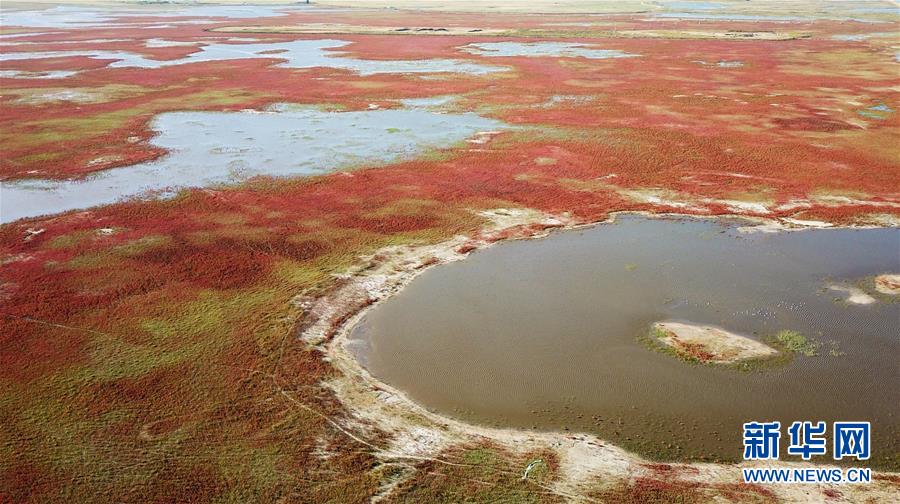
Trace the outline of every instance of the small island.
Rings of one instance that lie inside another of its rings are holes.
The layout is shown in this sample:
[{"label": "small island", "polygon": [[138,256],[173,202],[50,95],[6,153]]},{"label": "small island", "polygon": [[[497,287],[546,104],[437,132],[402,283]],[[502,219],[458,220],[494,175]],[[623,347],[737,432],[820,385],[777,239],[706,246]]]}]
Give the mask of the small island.
[{"label": "small island", "polygon": [[671,348],[677,356],[689,361],[713,364],[732,364],[743,361],[769,358],[778,354],[777,350],[765,344],[750,338],[723,330],[716,327],[679,322],[666,321],[653,324],[653,332],[659,342]]},{"label": "small island", "polygon": [[875,279],[875,287],[878,292],[887,295],[891,295],[893,296],[900,295],[900,274],[883,274],[877,276]]}]

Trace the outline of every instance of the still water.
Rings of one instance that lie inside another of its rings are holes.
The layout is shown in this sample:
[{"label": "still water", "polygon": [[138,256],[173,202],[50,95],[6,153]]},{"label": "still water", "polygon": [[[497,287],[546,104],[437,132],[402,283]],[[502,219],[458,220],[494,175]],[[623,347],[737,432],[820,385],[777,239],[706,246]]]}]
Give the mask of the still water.
[{"label": "still water", "polygon": [[194,63],[251,59],[273,59],[276,67],[300,69],[320,67],[342,69],[365,75],[388,73],[461,73],[479,75],[505,70],[503,67],[485,65],[465,60],[449,59],[395,60],[369,60],[350,57],[333,50],[350,44],[346,41],[327,39],[297,40],[285,42],[237,43],[212,42],[198,47],[196,51],[178,59],[158,60],[131,51],[81,49],[68,51],[12,52],[0,52],[0,62],[71,57],[84,57],[101,60],[111,60],[107,68],[135,68],[156,69]]},{"label": "still water", "polygon": [[[753,420],[780,420],[784,425],[796,420],[870,420],[873,424],[873,467],[898,467],[900,445],[900,304],[884,296],[869,306],[847,304],[829,285],[864,286],[867,276],[900,271],[900,229],[812,230],[772,234],[739,232],[739,221],[655,219],[621,215],[617,223],[555,234],[545,239],[504,243],[457,262],[426,271],[399,294],[374,308],[354,330],[349,345],[373,375],[399,388],[430,409],[471,422],[510,427],[590,432],[625,447],[662,460],[736,460],[742,453],[741,423]],[[674,319],[714,325],[759,339],[789,328],[821,343],[818,357],[798,356],[784,366],[750,372],[689,364],[646,347],[637,339],[656,321]]]},{"label": "still water", "polygon": [[152,127],[157,133],[150,144],[168,150],[167,154],[158,160],[105,170],[82,180],[23,180],[0,183],[0,222],[111,203],[132,197],[165,196],[185,187],[205,187],[239,183],[256,176],[311,176],[368,163],[387,163],[412,157],[434,148],[447,147],[481,131],[504,128],[504,123],[470,113],[437,113],[421,109],[372,110],[349,112],[326,112],[311,108],[280,104],[267,111],[213,112],[173,112],[161,114],[153,120]]}]

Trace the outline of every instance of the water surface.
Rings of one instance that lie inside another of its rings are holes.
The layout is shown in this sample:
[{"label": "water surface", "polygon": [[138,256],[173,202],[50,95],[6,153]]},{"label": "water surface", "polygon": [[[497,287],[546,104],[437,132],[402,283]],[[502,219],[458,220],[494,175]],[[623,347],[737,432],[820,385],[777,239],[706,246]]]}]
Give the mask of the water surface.
[{"label": "water surface", "polygon": [[[348,345],[375,376],[405,391],[424,406],[468,421],[511,427],[591,432],[625,447],[660,459],[734,460],[742,456],[741,423],[753,420],[780,420],[785,427],[795,420],[868,420],[873,422],[873,466],[897,466],[900,442],[900,306],[884,300],[869,306],[848,305],[826,286],[850,284],[871,275],[900,270],[900,229],[816,230],[775,234],[743,234],[736,229],[745,223],[705,220],[660,220],[621,216],[617,224],[559,233],[545,239],[506,243],[475,253],[464,261],[430,269],[397,295],[374,308],[355,329]],[[648,348],[637,339],[656,321],[674,319],[714,325],[759,339],[789,328],[821,342],[818,357],[798,357],[784,367],[750,372],[689,364]]]},{"label": "water surface", "polygon": [[121,199],[161,191],[165,194],[180,187],[204,187],[241,182],[255,176],[289,176],[314,175],[363,163],[385,163],[416,155],[428,149],[448,146],[480,131],[501,129],[504,123],[471,114],[439,114],[420,109],[378,110],[336,113],[283,105],[270,111],[214,112],[175,112],[158,115],[150,126],[158,133],[150,142],[170,152],[159,160],[106,170],[80,181],[25,180],[0,183],[0,222],[111,203]]},{"label": "water surface", "polygon": [[[91,6],[81,6],[61,5],[48,8],[32,8],[13,10],[8,9],[0,14],[0,20],[5,26],[52,28],[73,28],[106,27],[118,24],[128,24],[130,17],[144,17],[165,19],[175,17],[193,17],[239,19],[250,19],[283,16],[291,10],[317,10],[311,7],[299,6],[220,5],[121,5],[114,8],[107,8]],[[212,22],[212,19],[204,19],[199,22]]]},{"label": "water surface", "polygon": [[325,39],[313,40],[296,40],[288,42],[258,43],[209,43],[198,47],[197,51],[180,58],[168,60],[157,60],[129,51],[101,50],[86,50],[31,52],[0,52],[0,61],[11,61],[69,57],[85,57],[101,60],[112,60],[108,68],[142,68],[155,69],[192,63],[266,58],[284,60],[274,66],[297,69],[323,67],[349,70],[364,75],[384,73],[433,73],[454,72],[480,75],[503,70],[502,67],[478,64],[470,61],[453,59],[395,60],[366,60],[345,56],[338,52],[329,50],[349,45],[347,41]]},{"label": "water surface", "polygon": [[693,10],[708,10],[721,9],[727,7],[724,5],[719,3],[702,1],[667,1],[662,4],[665,8],[670,9],[690,11]]}]

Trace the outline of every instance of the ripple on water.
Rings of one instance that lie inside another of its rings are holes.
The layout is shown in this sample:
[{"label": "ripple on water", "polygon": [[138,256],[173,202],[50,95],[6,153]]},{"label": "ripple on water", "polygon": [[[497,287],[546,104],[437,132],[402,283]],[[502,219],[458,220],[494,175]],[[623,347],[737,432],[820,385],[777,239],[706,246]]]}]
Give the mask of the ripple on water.
[{"label": "ripple on water", "polygon": [[[644,454],[670,459],[740,459],[741,423],[752,420],[872,420],[874,441],[883,457],[872,464],[885,464],[890,454],[900,452],[900,423],[896,405],[900,403],[900,336],[897,332],[900,304],[883,300],[865,306],[848,304],[826,287],[836,283],[851,285],[874,274],[900,270],[900,229],[834,229],[747,236],[736,231],[741,221],[651,219],[620,216],[616,223],[579,231],[561,232],[544,239],[500,244],[457,262],[426,271],[399,294],[374,308],[353,331],[354,349],[372,373],[428,407],[472,421],[516,427],[589,431]],[[818,357],[799,356],[783,367],[752,372],[688,364],[647,348],[637,339],[659,320],[679,320],[715,326],[756,339],[794,329],[821,344]]]}]

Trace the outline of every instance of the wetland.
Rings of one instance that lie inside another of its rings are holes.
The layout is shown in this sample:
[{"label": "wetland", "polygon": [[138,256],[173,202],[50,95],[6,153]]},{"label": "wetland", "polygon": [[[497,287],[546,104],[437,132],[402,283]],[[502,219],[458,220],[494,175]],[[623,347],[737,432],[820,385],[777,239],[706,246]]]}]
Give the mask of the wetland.
[{"label": "wetland", "polygon": [[[872,419],[875,466],[894,467],[900,443],[900,419],[896,418],[900,373],[899,303],[875,292],[873,276],[900,269],[900,232],[896,229],[834,229],[771,233],[747,232],[746,221],[660,218],[620,215],[616,223],[554,234],[545,239],[503,243],[458,262],[428,270],[397,295],[376,306],[354,329],[348,346],[374,376],[406,392],[412,399],[437,412],[475,423],[514,428],[589,432],[655,459],[735,461],[741,454],[741,424],[749,419],[782,421]],[[724,328],[761,342],[802,336],[802,352],[782,345],[776,362],[744,367],[693,364],[648,347],[645,337],[655,323],[667,319]],[[851,304],[828,287],[841,284],[871,291],[878,301],[868,305]]]}]

